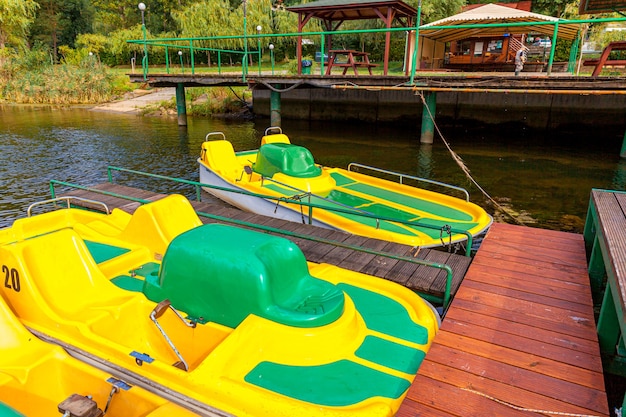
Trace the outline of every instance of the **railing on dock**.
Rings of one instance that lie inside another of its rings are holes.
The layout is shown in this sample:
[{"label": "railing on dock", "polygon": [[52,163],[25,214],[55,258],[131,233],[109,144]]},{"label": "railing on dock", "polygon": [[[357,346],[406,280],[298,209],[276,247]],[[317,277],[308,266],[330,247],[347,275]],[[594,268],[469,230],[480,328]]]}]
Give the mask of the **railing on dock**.
[{"label": "railing on dock", "polygon": [[[443,228],[427,224],[420,223],[419,221],[410,221],[388,217],[375,215],[364,211],[351,208],[337,207],[331,207],[304,201],[300,198],[289,198],[272,196],[250,192],[248,191],[222,187],[193,181],[118,167],[112,166],[108,166],[107,171],[108,182],[113,183],[113,171],[122,172],[152,178],[159,179],[193,186],[195,191],[196,200],[201,201],[201,192],[202,188],[208,188],[232,193],[245,195],[275,201],[277,205],[282,202],[294,204],[303,207],[307,207],[308,213],[308,223],[311,224],[314,218],[314,209],[317,208],[338,213],[354,215],[375,220],[378,224],[382,221],[388,221],[414,227],[420,227],[433,230],[443,231]],[[467,238],[465,250],[465,255],[470,256],[474,239],[470,232],[452,227],[448,228],[446,227],[445,232],[449,231],[455,234],[463,234]],[[315,195],[302,190],[297,190],[300,195],[308,194]],[[445,245],[442,238],[442,246],[446,246]]]},{"label": "railing on dock", "polygon": [[[617,375],[626,376],[626,192],[622,191],[602,190],[593,189],[591,193],[590,202],[584,232],[584,237],[588,260],[588,271],[595,305],[600,307],[597,323],[598,337],[605,371]],[[626,396],[622,403],[626,406]]]},{"label": "railing on dock", "polygon": [[[200,211],[196,211],[199,216],[222,222],[235,224],[289,237],[307,240],[381,257],[437,269],[445,272],[446,276],[445,290],[442,297],[419,291],[415,291],[425,299],[431,302],[441,304],[445,312],[451,301],[451,297],[453,274],[452,268],[448,265],[416,258],[391,254],[337,241],[276,228],[221,216]],[[57,180],[50,180],[50,191],[53,199],[57,197],[56,186],[59,186],[81,190],[126,200],[141,204],[146,204],[153,201],[145,199],[123,195],[90,187]],[[110,167],[109,178],[112,184],[112,171],[120,171],[138,174],[145,174],[154,178],[169,180],[185,184],[193,185],[196,189],[198,201],[201,201],[201,187],[208,186],[199,182],[146,173],[114,167]]]}]

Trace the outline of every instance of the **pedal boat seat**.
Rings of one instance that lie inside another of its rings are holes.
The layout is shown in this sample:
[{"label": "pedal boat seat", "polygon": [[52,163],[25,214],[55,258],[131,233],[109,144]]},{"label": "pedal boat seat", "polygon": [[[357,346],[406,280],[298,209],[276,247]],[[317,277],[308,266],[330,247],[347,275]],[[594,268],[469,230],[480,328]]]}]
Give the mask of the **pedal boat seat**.
[{"label": "pedal boat seat", "polygon": [[234,328],[242,322],[250,313],[282,324],[298,327],[316,327],[335,322],[343,312],[345,294],[334,285],[310,275],[305,257],[294,243],[286,239],[237,227],[217,224],[208,224],[183,233],[172,241],[165,255],[158,276],[148,276],[144,285],[144,294],[156,303],[168,298],[174,307],[188,314],[190,318],[202,322],[212,321]]}]

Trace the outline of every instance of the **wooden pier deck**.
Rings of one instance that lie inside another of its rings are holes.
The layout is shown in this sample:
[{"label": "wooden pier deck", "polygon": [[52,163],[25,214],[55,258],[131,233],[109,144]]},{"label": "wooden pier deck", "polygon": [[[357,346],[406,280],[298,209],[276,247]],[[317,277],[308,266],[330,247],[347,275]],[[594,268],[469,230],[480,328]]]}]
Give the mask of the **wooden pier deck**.
[{"label": "wooden pier deck", "polygon": [[[332,241],[344,245],[352,245],[400,257],[413,258],[448,265],[452,270],[452,278],[451,295],[456,292],[471,262],[471,258],[439,250],[421,249],[416,254],[413,247],[354,235],[340,231],[287,221],[242,211],[225,204],[203,191],[202,202],[190,201],[196,211],[282,230]],[[301,248],[307,260],[319,263],[323,262],[397,282],[417,292],[439,298],[443,298],[446,284],[446,274],[443,270],[395,259],[357,251],[352,249],[292,236],[288,237]],[[104,202],[110,209],[119,208],[131,213],[140,205],[128,200],[87,190],[75,190],[69,193],[63,194]],[[165,196],[153,192],[111,183],[104,183],[93,187],[92,189],[145,200],[155,200]],[[200,217],[204,223],[216,222],[211,218]],[[103,209],[99,206],[90,206],[94,209]]]},{"label": "wooden pier deck", "polygon": [[396,416],[496,416],[563,415],[609,416],[608,407],[588,276],[584,243],[581,235],[502,224],[493,224],[476,255],[408,394]]}]

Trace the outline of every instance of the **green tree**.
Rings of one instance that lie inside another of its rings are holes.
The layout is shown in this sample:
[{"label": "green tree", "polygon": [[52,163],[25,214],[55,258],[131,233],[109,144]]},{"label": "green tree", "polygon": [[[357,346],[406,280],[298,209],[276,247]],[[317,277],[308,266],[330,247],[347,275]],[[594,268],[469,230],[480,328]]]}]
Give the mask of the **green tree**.
[{"label": "green tree", "polygon": [[551,16],[558,17],[562,17],[566,9],[569,4],[578,4],[578,0],[534,0],[533,2],[532,11],[538,13]]},{"label": "green tree", "polygon": [[3,52],[1,51],[7,47],[19,49],[25,48],[27,44],[28,32],[30,26],[35,18],[38,4],[31,0],[0,0],[0,56]]},{"label": "green tree", "polygon": [[57,61],[58,49],[59,45],[66,45],[73,48],[76,37],[81,33],[88,33],[92,31],[93,11],[90,0],[39,0],[40,7],[38,11],[36,20],[32,26],[31,33],[31,38],[46,44],[50,47],[56,62]]}]

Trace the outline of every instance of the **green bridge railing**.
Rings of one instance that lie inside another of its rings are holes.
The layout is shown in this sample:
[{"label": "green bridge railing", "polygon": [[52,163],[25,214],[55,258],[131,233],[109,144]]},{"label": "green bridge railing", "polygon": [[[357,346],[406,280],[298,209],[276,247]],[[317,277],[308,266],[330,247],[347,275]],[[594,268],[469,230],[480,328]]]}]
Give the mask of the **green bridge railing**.
[{"label": "green bridge railing", "polygon": [[[175,38],[147,39],[144,30],[144,39],[136,40],[128,40],[129,43],[143,45],[144,55],[142,63],[145,78],[149,72],[147,55],[149,47],[153,52],[159,48],[163,48],[165,55],[166,71],[169,75],[171,66],[170,49],[176,49],[181,60],[181,69],[185,71],[182,60],[183,50],[190,56],[189,70],[191,74],[196,74],[196,54],[202,52],[216,52],[218,57],[218,73],[222,74],[222,54],[233,54],[241,57],[241,76],[244,81],[249,72],[249,56],[257,56],[259,76],[261,73],[262,50],[261,45],[263,40],[271,41],[280,37],[296,37],[319,38],[320,51],[322,58],[328,53],[325,43],[326,36],[336,36],[354,34],[362,34],[389,33],[412,31],[419,36],[420,31],[437,30],[448,30],[490,28],[514,28],[532,26],[554,26],[548,66],[548,74],[552,67],[558,35],[560,25],[615,22],[626,22],[626,17],[608,18],[548,21],[499,23],[495,24],[466,24],[439,26],[434,27],[426,25],[421,25],[418,18],[416,26],[391,28],[371,29],[361,29],[337,31],[321,31],[294,33],[250,34],[227,36]],[[203,46],[209,43],[222,43],[233,40],[240,41],[244,45],[242,50]],[[416,47],[411,58],[411,84],[417,69],[417,63],[418,51]],[[320,75],[325,76],[325,66],[324,59],[320,59]],[[249,42],[256,42],[257,49],[249,49]],[[581,41],[577,40],[572,48],[578,49]],[[576,59],[577,54],[571,53],[570,61]],[[569,69],[574,68],[571,61]],[[270,55],[274,54],[271,49]]]}]

